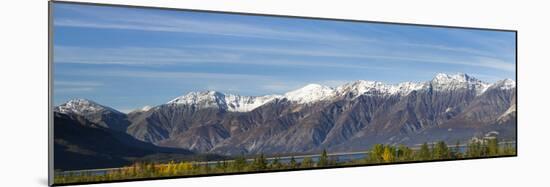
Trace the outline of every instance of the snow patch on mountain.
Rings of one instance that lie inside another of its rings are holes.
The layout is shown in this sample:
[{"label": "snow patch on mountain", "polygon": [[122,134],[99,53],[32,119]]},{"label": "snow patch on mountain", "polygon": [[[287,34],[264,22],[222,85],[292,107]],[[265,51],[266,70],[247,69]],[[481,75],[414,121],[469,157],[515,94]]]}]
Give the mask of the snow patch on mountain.
[{"label": "snow patch on mountain", "polygon": [[145,112],[150,110],[154,107],[150,106],[147,106],[149,105],[143,107],[139,110],[142,112]]}]

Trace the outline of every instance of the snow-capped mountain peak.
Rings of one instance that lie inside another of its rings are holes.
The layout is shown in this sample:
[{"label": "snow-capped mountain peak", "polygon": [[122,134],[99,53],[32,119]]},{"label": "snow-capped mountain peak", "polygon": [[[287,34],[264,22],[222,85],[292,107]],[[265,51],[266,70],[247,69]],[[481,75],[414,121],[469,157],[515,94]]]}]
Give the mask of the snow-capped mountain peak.
[{"label": "snow-capped mountain peak", "polygon": [[404,82],[397,84],[395,87],[401,95],[406,95],[412,92],[413,91],[420,90],[426,88],[427,83],[409,82]]},{"label": "snow-capped mountain peak", "polygon": [[380,95],[385,96],[397,94],[406,95],[415,90],[418,90],[424,88],[425,83],[405,82],[394,85],[389,84],[385,84],[381,82],[375,81],[370,81],[360,80],[355,82],[343,85],[337,88],[338,95],[349,95],[354,98],[361,95]]},{"label": "snow-capped mountain peak", "polygon": [[375,81],[358,80],[354,82],[350,83],[337,87],[337,88],[338,95],[344,95],[349,94],[354,97],[365,94],[374,94],[389,90],[386,87],[383,83]]},{"label": "snow-capped mountain peak", "polygon": [[168,102],[167,104],[178,104],[191,105],[200,108],[218,108],[234,112],[247,112],[253,110],[258,107],[262,105],[280,97],[276,95],[256,96],[244,96],[229,94],[225,94],[220,92],[212,91],[205,91],[203,92],[191,92],[183,96],[178,97]]},{"label": "snow-capped mountain peak", "polygon": [[506,79],[498,81],[492,85],[492,87],[496,87],[503,90],[507,90],[512,89],[516,87],[516,82],[513,80],[509,79]]},{"label": "snow-capped mountain peak", "polygon": [[295,102],[302,104],[312,103],[315,102],[329,99],[335,96],[336,94],[335,90],[334,89],[330,87],[317,84],[309,84],[305,86],[296,90],[291,91],[284,94],[284,97],[289,100]]},{"label": "snow-capped mountain peak", "polygon": [[442,73],[439,73],[432,79],[431,84],[434,90],[444,91],[448,91],[460,89],[474,89],[478,95],[483,93],[491,85],[468,75],[463,73],[459,73],[451,75]]},{"label": "snow-capped mountain peak", "polygon": [[168,102],[167,104],[176,104],[197,105],[203,105],[207,107],[212,106],[218,106],[218,104],[222,104],[219,102],[224,102],[224,99],[222,99],[226,96],[222,93],[214,91],[204,91],[200,92],[191,92],[185,95],[176,98]]},{"label": "snow-capped mountain peak", "polygon": [[73,99],[69,101],[54,108],[54,111],[67,114],[71,114],[71,113],[83,115],[87,114],[100,112],[105,111],[110,111],[116,113],[120,113],[120,112],[116,110],[99,104],[93,101],[85,99],[79,98],[77,99]]},{"label": "snow-capped mountain peak", "polygon": [[433,82],[442,83],[459,82],[463,82],[473,81],[478,80],[466,74],[462,73],[452,74],[438,73],[434,78],[432,81]]},{"label": "snow-capped mountain peak", "polygon": [[280,96],[278,95],[255,96],[248,96],[230,95],[226,95],[225,98],[227,106],[228,111],[242,112],[246,112],[251,111],[259,107],[276,99],[280,98]]}]

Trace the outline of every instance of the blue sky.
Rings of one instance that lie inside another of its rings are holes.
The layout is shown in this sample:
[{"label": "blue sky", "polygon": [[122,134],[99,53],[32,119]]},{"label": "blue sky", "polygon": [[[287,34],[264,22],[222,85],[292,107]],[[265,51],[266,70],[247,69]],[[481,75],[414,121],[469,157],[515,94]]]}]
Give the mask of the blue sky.
[{"label": "blue sky", "polygon": [[349,22],[258,16],[248,16],[228,14],[152,9],[143,9],[54,3],[54,103],[58,105],[74,98],[87,98],[125,112],[147,105],[158,105],[191,91],[216,90],[221,92],[248,95],[280,94],[313,83],[336,86],[355,80],[374,80],[390,83],[397,83],[405,81],[429,81],[439,72],[450,73],[464,72],[487,82],[508,78],[515,80],[515,37],[513,32],[492,31]]}]

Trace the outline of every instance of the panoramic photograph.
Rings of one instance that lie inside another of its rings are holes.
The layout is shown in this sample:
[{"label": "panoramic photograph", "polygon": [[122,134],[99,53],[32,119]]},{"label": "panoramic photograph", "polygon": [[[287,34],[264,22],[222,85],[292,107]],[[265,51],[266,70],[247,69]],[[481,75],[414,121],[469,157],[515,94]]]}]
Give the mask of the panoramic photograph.
[{"label": "panoramic photograph", "polygon": [[516,33],[511,31],[289,17],[199,11],[82,4],[55,2],[51,5],[51,64],[53,153],[54,185],[166,178],[361,166],[517,156]]}]

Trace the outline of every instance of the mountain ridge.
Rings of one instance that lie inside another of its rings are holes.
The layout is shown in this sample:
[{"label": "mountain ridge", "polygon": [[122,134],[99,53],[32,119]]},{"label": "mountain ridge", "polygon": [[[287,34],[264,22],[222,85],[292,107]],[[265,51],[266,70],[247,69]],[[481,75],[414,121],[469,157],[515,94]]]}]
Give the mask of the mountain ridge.
[{"label": "mountain ridge", "polygon": [[381,95],[406,95],[414,91],[431,88],[440,91],[447,91],[457,89],[475,89],[478,95],[482,94],[488,88],[503,82],[507,83],[501,88],[510,89],[515,87],[515,81],[508,79],[501,80],[491,84],[479,80],[467,74],[463,73],[452,74],[438,73],[432,80],[423,82],[412,82],[408,81],[395,84],[386,84],[379,81],[359,80],[346,83],[336,87],[331,87],[313,83],[294,90],[289,91],[283,94],[275,94],[259,96],[243,96],[236,94],[229,94],[211,90],[196,92],[191,92],[168,101],[166,104],[181,104],[194,105],[200,108],[213,108],[217,107],[232,112],[248,112],[277,99],[285,99],[302,104],[309,104],[320,101],[333,99],[335,97],[349,95],[352,99],[364,94]]},{"label": "mountain ridge", "polygon": [[[487,83],[479,80],[465,73],[447,74],[443,73],[438,73],[432,80],[423,82],[412,82],[408,81],[395,84],[387,84],[379,81],[359,80],[346,83],[337,87],[333,87],[312,83],[294,90],[289,91],[283,94],[274,94],[258,96],[244,96],[237,94],[230,94],[212,90],[190,92],[184,95],[176,97],[164,104],[187,105],[193,105],[200,109],[205,108],[218,108],[233,112],[248,112],[262,105],[277,99],[285,99],[302,104],[310,103],[332,99],[333,97],[342,96],[349,94],[355,97],[366,94],[381,95],[396,95],[394,94],[406,95],[414,91],[431,88],[441,91],[447,91],[455,89],[475,89],[477,94],[481,94],[490,87],[500,85],[501,89],[511,89],[515,88],[515,81],[508,79],[499,80],[494,83]],[[63,113],[70,111],[74,113],[81,112],[81,110],[62,106],[66,105],[71,106],[86,105],[80,103],[92,103],[90,105],[98,105],[104,108],[121,113],[123,113],[115,109],[98,104],[93,101],[81,98],[76,98],[54,108]],[[155,107],[148,105],[130,112],[145,111]],[[321,94],[314,96],[310,95]]]},{"label": "mountain ridge", "polygon": [[[497,129],[505,132],[506,138],[511,138],[515,127],[515,81],[508,79],[489,84],[465,74],[438,74],[432,80],[424,82],[405,82],[397,84],[386,84],[375,81],[355,81],[333,88],[317,84],[310,84],[282,95],[254,96],[242,96],[212,91],[192,92],[169,101],[165,104],[139,109],[128,114],[125,118],[130,122],[125,131],[139,140],[152,143],[158,146],[189,149],[201,153],[214,153],[228,155],[263,153],[271,154],[275,153],[314,152],[324,148],[336,150],[360,150],[368,147],[374,143],[402,144],[414,144],[439,138],[454,141],[464,141],[487,131]],[[452,133],[446,129],[455,129]],[[436,134],[423,135],[428,132]]]}]

